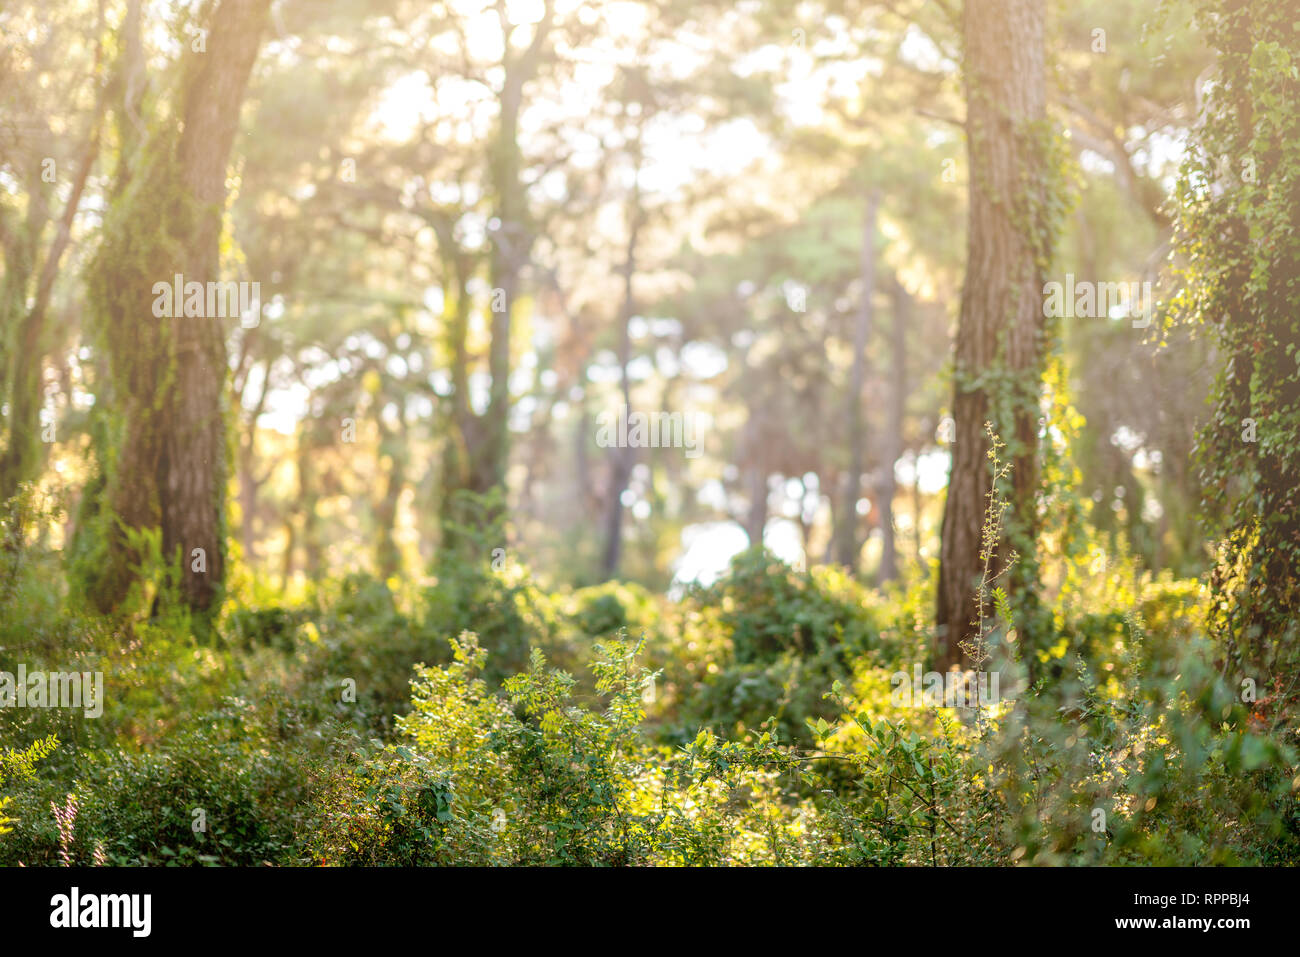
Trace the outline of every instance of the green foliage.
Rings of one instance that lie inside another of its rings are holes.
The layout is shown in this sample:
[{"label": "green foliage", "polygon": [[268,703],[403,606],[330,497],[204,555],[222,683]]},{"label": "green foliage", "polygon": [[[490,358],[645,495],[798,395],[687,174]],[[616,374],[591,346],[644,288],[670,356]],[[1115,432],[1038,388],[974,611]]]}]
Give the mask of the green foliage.
[{"label": "green foliage", "polygon": [[233,610],[227,621],[227,639],[248,650],[258,647],[269,647],[284,652],[294,651],[297,628],[305,616],[300,612],[280,605],[261,608],[239,607]]},{"label": "green foliage", "polygon": [[[528,865],[748,864],[1277,863],[1300,854],[1294,782],[1297,760],[1282,700],[1268,687],[1248,704],[1209,667],[1210,647],[1200,635],[1201,593],[1194,582],[1132,580],[1122,567],[1101,578],[1080,578],[1062,597],[1053,682],[1030,687],[1006,664],[1002,702],[977,723],[970,712],[898,706],[891,698],[889,674],[926,653],[930,591],[923,584],[874,600],[835,570],[801,573],[763,565],[744,573],[745,589],[727,580],[680,603],[678,617],[615,586],[551,600],[572,612],[562,620],[562,653],[587,659],[580,678],[550,667],[536,648],[524,668],[497,680],[487,674],[488,654],[471,632],[407,678],[408,702],[384,720],[378,712],[391,691],[367,697],[366,685],[409,676],[414,648],[435,646],[382,583],[359,576],[319,592],[308,606],[231,615],[223,648],[203,647],[160,626],[141,631],[139,648],[115,655],[115,677],[102,719],[91,721],[53,711],[28,712],[10,727],[27,735],[57,734],[66,746],[6,782],[11,831],[0,845],[3,863],[92,862],[147,864]],[[757,625],[777,607],[811,634],[836,634],[827,658],[768,648],[766,660],[734,661],[730,646],[736,625]],[[655,624],[642,641],[597,641],[586,650],[587,632],[615,620],[611,594],[634,620]],[[49,806],[64,807],[71,792],[78,807],[75,832],[64,842]],[[337,678],[359,674],[357,702],[341,700]],[[107,632],[86,645],[81,654],[101,655]],[[206,814],[207,833],[192,830],[196,807]],[[1094,809],[1105,811],[1104,830],[1093,831]],[[993,642],[993,661],[1006,658],[1008,646]],[[692,708],[715,718],[690,726]]]},{"label": "green foliage", "polygon": [[875,633],[869,612],[858,599],[863,596],[851,587],[849,578],[831,568],[820,568],[811,573],[798,573],[765,549],[760,548],[741,553],[733,560],[729,573],[712,586],[696,590],[691,597],[698,605],[717,608],[718,621],[728,631],[735,660],[742,664],[771,660],[786,652],[809,656],[831,653],[846,655],[861,652],[870,646]]},{"label": "green foliage", "polygon": [[13,497],[0,503],[0,648],[40,630],[44,624],[57,617],[62,603],[62,590],[56,585],[59,561],[57,556],[35,539],[34,529],[63,517],[58,502],[44,497],[32,484],[24,483]]},{"label": "green foliage", "polygon": [[877,598],[839,569],[822,567],[806,573],[794,570],[763,548],[738,554],[726,575],[707,588],[693,588],[684,599],[685,612],[667,655],[655,650],[655,665],[665,671],[664,687],[677,703],[679,737],[688,737],[701,724],[732,733],[776,716],[779,730],[788,737],[806,739],[808,717],[830,716],[823,694],[833,681],[849,676],[851,663],[877,648],[882,624],[874,606]]},{"label": "green foliage", "polygon": [[493,656],[488,677],[497,681],[528,662],[530,643],[543,640],[551,632],[550,610],[525,569],[509,556],[500,489],[482,496],[461,489],[455,493],[455,512],[462,520],[444,519],[444,533],[448,546],[441,550],[433,568],[437,586],[425,590],[425,628],[442,636],[473,630]]},{"label": "green foliage", "polygon": [[367,864],[529,863],[538,864],[624,864],[645,862],[651,846],[654,816],[636,812],[632,786],[642,772],[634,740],[644,675],[633,666],[634,646],[603,645],[595,665],[598,692],[608,699],[601,712],[578,707],[570,700],[574,681],[567,673],[548,671],[540,652],[534,652],[527,671],[507,679],[503,695],[494,695],[480,675],[487,657],[474,634],[466,633],[453,643],[454,662],[441,668],[417,667],[412,712],[398,721],[409,745],[388,746],[379,757],[366,757],[355,770],[344,772],[321,804],[321,824],[311,847],[322,863]]},{"label": "green foliage", "polygon": [[600,645],[592,667],[599,702],[585,707],[574,698],[575,680],[566,673],[547,669],[543,657],[535,652],[526,671],[510,677],[498,694],[480,677],[486,656],[469,632],[454,643],[454,662],[438,669],[417,668],[412,712],[400,721],[408,742],[358,754],[358,767],[340,772],[320,802],[311,845],[315,859],[328,864],[441,864],[606,865],[795,862],[803,811],[792,815],[776,798],[772,775],[756,762],[729,761],[712,750],[713,735],[705,731],[693,746],[673,756],[649,745],[640,732],[643,695],[650,673],[634,664],[639,645],[617,641]]},{"label": "green foliage", "polygon": [[348,740],[324,721],[309,735],[282,720],[286,715],[232,697],[220,710],[195,716],[194,725],[171,736],[166,745],[146,752],[111,751],[85,752],[78,758],[74,779],[32,779],[16,800],[22,822],[0,850],[0,862],[7,864],[46,865],[58,862],[61,845],[58,827],[47,811],[51,802],[62,805],[65,791],[73,790],[78,806],[74,839],[68,849],[76,863],[89,864],[98,851],[110,865],[247,865],[295,862],[294,835],[301,827],[298,817],[315,788],[313,768],[329,758],[334,740]]},{"label": "green foliage", "polygon": [[[0,488],[0,617],[0,670],[86,670],[106,677],[102,716],[60,707],[0,708],[0,864],[259,865],[1260,865],[1300,860],[1296,668],[1300,666],[1300,237],[1300,47],[1295,4],[1242,0],[1084,0],[1053,11],[1042,51],[1053,94],[1047,117],[1015,125],[990,97],[997,70],[963,69],[953,5],[659,4],[642,25],[575,4],[527,26],[419,4],[276,4],[284,56],[263,58],[219,200],[196,202],[182,176],[187,109],[214,61],[185,51],[211,5],[142,5],[143,60],[180,52],[173,83],[134,91],[131,19],[112,15],[86,36],[83,3],[6,6],[4,128],[24,131],[0,156]],[[152,316],[153,283],[190,271],[261,283],[267,307],[256,330],[204,321],[201,363],[211,379],[213,518],[240,517],[231,584],[207,613],[191,616],[178,594],[188,579],[158,529],[187,438],[178,323]],[[999,675],[1002,700],[976,711],[895,699],[891,685],[935,656],[936,422],[951,386],[994,425],[953,447],[991,450],[990,495],[955,513],[982,525],[977,621],[966,659]],[[1165,259],[1172,215],[1182,324],[1142,347],[1127,320],[1039,317],[1025,298],[1002,301],[993,328],[1022,317],[1026,337],[971,326],[950,381],[943,369],[962,281],[965,205],[988,189],[999,151],[1017,167],[992,198],[1015,276],[969,272],[967,294],[1012,284],[1024,298],[1058,266],[1086,280],[1150,277]],[[784,525],[811,556],[833,533],[848,450],[866,431],[871,484],[865,556],[894,521],[894,561],[908,576],[876,590],[836,567],[798,570],[759,547],[739,555],[715,584],[662,594],[687,534],[741,513],[754,541]],[[591,586],[620,473],[591,426],[627,386],[630,405],[708,417],[700,449],[638,448],[626,490],[621,580]],[[704,161],[710,142],[736,127],[761,148],[733,171]],[[444,52],[420,123],[401,129],[430,49]],[[626,67],[596,91],[574,67],[599,48]],[[681,132],[681,177],[649,174],[665,130]],[[1225,537],[1212,561],[1190,503],[1201,494]],[[237,438],[239,502],[231,509],[220,441]],[[483,77],[505,77],[481,104],[442,94]],[[90,172],[82,206],[57,213],[80,167]],[[843,409],[859,357],[869,370],[856,414]],[[1219,369],[1209,422],[1198,422],[1209,369]],[[1190,148],[1174,196],[1169,171],[1185,135]],[[1101,24],[1116,42],[1104,57],[1089,40]],[[304,398],[295,436],[274,427]],[[891,465],[916,487],[886,492]],[[865,196],[879,196],[878,221],[863,223]],[[482,106],[501,122],[465,123]],[[48,449],[34,422],[58,426]]]},{"label": "green foliage", "polygon": [[[101,837],[111,862],[118,864],[154,864],[195,862],[250,865],[280,858],[289,845],[290,834],[284,820],[303,793],[290,754],[272,752],[267,743],[238,729],[239,709],[234,709],[213,716],[213,730],[187,734],[166,750],[144,755],[122,757],[96,769],[84,786],[89,797],[82,813],[90,833]],[[195,810],[202,810],[208,831],[195,833]]]},{"label": "green foliage", "polygon": [[1075,674],[1067,680],[1068,703],[1057,707],[1059,699],[1028,697],[1010,716],[990,748],[997,786],[1007,802],[1006,842],[1015,845],[1014,859],[1039,864],[1275,864],[1294,859],[1300,847],[1300,819],[1293,781],[1297,751],[1254,721],[1249,711],[1208,664],[1210,648],[1202,639],[1169,654],[1144,644],[1141,626],[1132,619],[1126,661],[1091,664],[1077,657]]},{"label": "green foliage", "polygon": [[658,610],[651,594],[641,587],[631,583],[611,581],[603,584],[575,590],[565,610],[569,621],[581,636],[592,639],[608,637],[622,630],[637,633],[655,627]]},{"label": "green foliage", "polygon": [[1218,54],[1219,76],[1207,95],[1203,124],[1194,131],[1177,190],[1179,221],[1177,241],[1183,265],[1184,288],[1175,305],[1183,317],[1211,334],[1224,364],[1215,387],[1213,416],[1199,435],[1197,454],[1206,507],[1227,529],[1213,582],[1212,629],[1225,640],[1231,672],[1266,681],[1292,672],[1298,662],[1300,602],[1300,452],[1294,438],[1300,431],[1300,293],[1294,281],[1300,246],[1294,227],[1300,200],[1300,73],[1295,11],[1284,4],[1240,4],[1217,0],[1194,0],[1196,22]]},{"label": "green foliage", "polygon": [[[19,749],[8,747],[0,749],[0,786],[4,786],[7,779],[17,779],[21,781],[31,781],[35,776],[35,764],[48,756],[58,747],[58,736],[51,735],[37,740],[25,748]],[[9,833],[15,820],[5,815],[5,810],[11,799],[0,794],[0,835]]]}]

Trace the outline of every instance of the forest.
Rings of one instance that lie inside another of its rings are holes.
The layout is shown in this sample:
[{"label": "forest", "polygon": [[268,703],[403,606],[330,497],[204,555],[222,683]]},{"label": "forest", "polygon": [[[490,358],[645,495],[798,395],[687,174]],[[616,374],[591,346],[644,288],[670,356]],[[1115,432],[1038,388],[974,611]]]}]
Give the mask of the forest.
[{"label": "forest", "polygon": [[1300,856],[1300,0],[0,0],[0,866],[20,867],[1281,866]]}]

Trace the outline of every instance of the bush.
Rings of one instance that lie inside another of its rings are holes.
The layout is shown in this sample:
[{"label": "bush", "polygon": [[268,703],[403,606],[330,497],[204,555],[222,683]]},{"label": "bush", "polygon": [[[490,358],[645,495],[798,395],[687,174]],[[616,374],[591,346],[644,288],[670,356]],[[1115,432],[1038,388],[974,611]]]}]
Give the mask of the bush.
[{"label": "bush", "polygon": [[[7,780],[30,781],[35,777],[35,765],[53,752],[58,745],[58,738],[52,735],[36,741],[25,748],[18,749],[6,747],[0,750],[0,787],[4,786]],[[0,795],[0,836],[10,832],[15,821],[4,813],[12,798]]]},{"label": "bush", "polygon": [[835,711],[824,699],[833,682],[848,678],[854,663],[880,649],[881,601],[838,569],[818,567],[811,572],[797,572],[763,549],[754,549],[736,556],[727,575],[710,587],[692,589],[685,598],[680,634],[655,663],[665,671],[664,683],[678,711],[669,735],[676,740],[689,740],[702,725],[735,734],[774,715],[784,738],[811,743],[806,727],[809,718],[830,718]]},{"label": "bush", "polygon": [[572,698],[575,680],[564,672],[547,669],[540,652],[534,652],[526,671],[509,677],[498,694],[480,676],[487,656],[471,632],[454,643],[454,663],[440,668],[418,667],[411,713],[399,721],[408,743],[357,753],[355,767],[338,772],[316,809],[309,839],[315,860],[328,864],[402,864],[629,865],[657,863],[719,863],[773,846],[759,832],[739,822],[777,809],[764,775],[735,768],[729,782],[746,789],[742,796],[690,772],[688,755],[670,759],[647,744],[639,732],[642,692],[650,675],[633,663],[640,645],[615,641],[599,646],[593,667],[596,687],[605,704],[599,711],[578,706]]},{"label": "bush", "polygon": [[[0,843],[3,864],[49,865],[61,863],[61,848],[71,854],[71,864],[90,864],[98,852],[109,865],[211,864],[240,865],[296,862],[293,844],[297,810],[313,792],[314,765],[307,751],[294,742],[271,741],[248,705],[233,699],[223,711],[198,717],[196,728],[176,734],[165,746],[147,753],[93,752],[80,756],[75,782],[62,778],[34,779],[16,802],[21,818],[10,841]],[[65,850],[51,806],[66,807],[69,793],[74,796],[75,836]]]}]

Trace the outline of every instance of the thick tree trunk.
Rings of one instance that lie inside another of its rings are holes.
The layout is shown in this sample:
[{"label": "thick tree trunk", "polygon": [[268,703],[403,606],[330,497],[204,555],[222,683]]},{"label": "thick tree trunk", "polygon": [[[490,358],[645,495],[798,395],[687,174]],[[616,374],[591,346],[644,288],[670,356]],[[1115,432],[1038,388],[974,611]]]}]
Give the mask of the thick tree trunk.
[{"label": "thick tree trunk", "polygon": [[[206,613],[219,597],[225,574],[224,510],[227,472],[223,400],[226,374],[225,333],[219,318],[186,317],[181,303],[173,303],[173,319],[151,319],[152,284],[182,272],[185,283],[216,281],[227,166],[250,73],[268,16],[270,0],[224,0],[215,10],[203,49],[188,52],[179,105],[179,128],[164,122],[145,145],[143,179],[126,189],[107,229],[96,280],[113,364],[123,439],[107,489],[112,523],[105,565],[91,594],[103,609],[117,606],[133,579],[134,551],[127,546],[123,530],[160,525],[164,561],[181,560],[180,595],[193,610]],[[143,254],[134,235],[143,220],[161,218],[169,238]],[[146,208],[161,200],[165,209]]]},{"label": "thick tree trunk", "polygon": [[967,264],[956,344],[953,456],[944,515],[938,593],[936,662],[940,668],[970,662],[964,645],[980,628],[977,594],[982,575],[981,534],[991,482],[984,423],[990,420],[1006,446],[1013,468],[1003,540],[992,565],[995,573],[1005,565],[1012,540],[1021,555],[1022,568],[1031,568],[1038,480],[1037,403],[1041,383],[1044,351],[1041,262],[1045,252],[1033,239],[1043,207],[1043,146],[1034,129],[1045,120],[1045,12],[1042,0],[966,0],[964,11],[965,69],[970,177]]},{"label": "thick tree trunk", "polygon": [[[192,609],[207,611],[221,594],[225,571],[225,529],[226,439],[223,398],[227,367],[224,327],[212,318],[200,321],[179,317],[171,319],[176,373],[170,383],[164,446],[158,477],[164,558],[182,554],[181,594]],[[185,254],[184,279],[204,283],[219,280],[219,247],[228,160],[239,125],[240,108],[269,14],[270,0],[223,0],[214,15],[207,52],[192,54],[192,77],[186,89],[183,130],[176,150],[181,185],[198,209]],[[206,572],[196,572],[190,556],[202,548],[206,556]]]}]

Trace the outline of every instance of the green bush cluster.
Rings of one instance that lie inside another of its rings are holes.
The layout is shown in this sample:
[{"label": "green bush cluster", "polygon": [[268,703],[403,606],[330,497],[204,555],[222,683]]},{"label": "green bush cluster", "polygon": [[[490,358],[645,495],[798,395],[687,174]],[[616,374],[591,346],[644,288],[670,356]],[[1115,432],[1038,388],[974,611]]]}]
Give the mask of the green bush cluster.
[{"label": "green bush cluster", "polygon": [[[767,864],[828,865],[1290,863],[1300,857],[1300,782],[1293,714],[1285,688],[1247,687],[1220,673],[1221,650],[1205,632],[1205,590],[1198,582],[1144,576],[1124,560],[1088,575],[1086,547],[1050,577],[1051,640],[1032,651],[1045,666],[1031,685],[1014,632],[999,624],[989,633],[1006,700],[982,712],[902,706],[891,697],[891,674],[928,662],[933,582],[925,578],[881,594],[832,569],[793,570],[762,551],[743,554],[719,581],[671,600],[622,582],[548,595],[514,562],[481,557],[439,563],[432,581],[403,588],[360,573],[320,585],[299,604],[236,604],[202,637],[167,612],[110,619],[85,613],[53,589],[40,601],[44,553],[25,538],[8,556],[0,599],[0,663],[104,672],[109,692],[101,718],[59,708],[0,711],[0,864],[661,865]],[[48,607],[40,622],[21,609]]]}]

